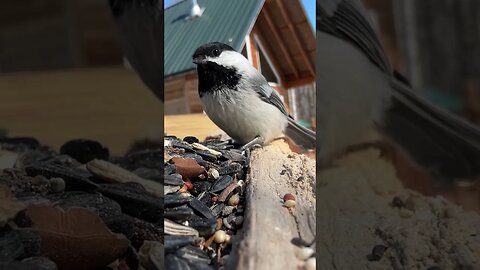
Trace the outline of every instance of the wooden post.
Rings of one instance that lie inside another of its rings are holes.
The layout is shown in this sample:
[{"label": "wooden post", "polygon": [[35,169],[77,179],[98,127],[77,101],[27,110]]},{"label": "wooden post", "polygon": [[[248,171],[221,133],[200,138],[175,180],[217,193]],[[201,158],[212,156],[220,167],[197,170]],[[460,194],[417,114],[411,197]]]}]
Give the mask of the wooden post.
[{"label": "wooden post", "polygon": [[[293,238],[300,237],[309,243],[314,240],[315,224],[315,161],[305,156],[292,153],[284,142],[277,141],[270,145],[252,152],[250,175],[247,179],[249,183],[246,195],[247,205],[244,224],[240,235],[241,239],[236,238],[233,253],[240,256],[231,261],[231,267],[237,266],[239,270],[259,269],[296,269],[298,261],[295,256],[295,250],[299,248],[291,243]],[[283,207],[282,197],[287,193],[293,193],[296,197],[296,207],[290,209]],[[227,266],[226,269],[233,269]]]}]

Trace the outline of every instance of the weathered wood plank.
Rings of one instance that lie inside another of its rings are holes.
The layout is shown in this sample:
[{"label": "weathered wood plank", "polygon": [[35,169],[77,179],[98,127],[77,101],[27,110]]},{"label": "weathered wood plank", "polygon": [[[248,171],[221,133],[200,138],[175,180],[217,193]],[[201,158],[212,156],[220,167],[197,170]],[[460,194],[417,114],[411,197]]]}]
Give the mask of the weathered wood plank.
[{"label": "weathered wood plank", "polygon": [[[440,269],[479,269],[480,261],[480,216],[472,212],[467,212],[440,197],[426,197],[415,192],[404,189],[395,174],[395,170],[390,163],[380,158],[377,151],[370,150],[353,154],[338,161],[337,166],[318,172],[317,193],[320,199],[317,204],[317,213],[320,218],[317,225],[317,261],[320,269],[354,269],[385,269],[427,269],[436,266]],[[367,256],[375,245],[383,245],[388,248],[378,261],[368,261]],[[392,203],[395,196],[397,205],[404,205],[396,208]]]},{"label": "weathered wood plank", "polygon": [[[300,237],[306,241],[313,241],[315,229],[315,161],[305,156],[293,153],[289,150],[288,145],[281,141],[277,141],[272,144],[252,152],[251,169],[249,173],[246,199],[247,205],[244,226],[240,235],[244,239],[234,239],[238,244],[234,247],[239,253],[238,261],[232,259],[239,270],[254,269],[296,269],[298,261],[295,257],[295,250],[299,249],[290,242],[294,237]],[[295,208],[288,209],[283,206],[282,197],[287,193],[295,194],[297,203]]]}]

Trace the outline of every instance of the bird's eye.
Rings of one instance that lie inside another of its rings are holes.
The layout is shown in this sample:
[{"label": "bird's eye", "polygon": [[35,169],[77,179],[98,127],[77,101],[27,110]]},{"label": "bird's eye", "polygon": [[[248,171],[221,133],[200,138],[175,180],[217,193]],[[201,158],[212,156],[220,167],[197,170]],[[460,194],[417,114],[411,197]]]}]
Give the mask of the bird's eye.
[{"label": "bird's eye", "polygon": [[213,52],[214,56],[219,56],[220,54],[220,50],[218,49],[214,49]]}]

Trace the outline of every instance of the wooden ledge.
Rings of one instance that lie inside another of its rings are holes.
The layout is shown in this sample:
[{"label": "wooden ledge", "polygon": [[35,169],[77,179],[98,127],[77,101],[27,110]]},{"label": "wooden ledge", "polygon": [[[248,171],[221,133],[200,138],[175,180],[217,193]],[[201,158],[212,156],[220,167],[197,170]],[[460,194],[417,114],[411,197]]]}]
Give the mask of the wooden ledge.
[{"label": "wooden ledge", "polygon": [[[480,264],[480,215],[466,211],[440,197],[427,197],[404,188],[396,176],[392,165],[379,157],[379,152],[372,149],[352,154],[338,161],[337,166],[318,172],[317,191],[318,198],[317,213],[320,218],[317,225],[317,263],[320,269],[354,269],[428,269],[435,266],[439,269],[477,269]],[[388,248],[377,261],[368,261],[367,256],[377,244]],[[278,257],[271,257],[272,261]]]},{"label": "wooden ledge", "polygon": [[[315,230],[315,160],[302,155],[291,152],[287,144],[280,140],[265,147],[253,151],[250,166],[246,196],[247,204],[243,229],[235,241],[236,243],[233,254],[239,254],[238,258],[231,260],[236,269],[242,270],[253,269],[259,270],[266,269],[296,269],[298,263],[295,254],[296,246],[291,243],[292,238],[300,237],[307,242],[313,242]],[[290,209],[283,207],[283,196],[287,193],[293,193],[296,198],[296,207]]]}]

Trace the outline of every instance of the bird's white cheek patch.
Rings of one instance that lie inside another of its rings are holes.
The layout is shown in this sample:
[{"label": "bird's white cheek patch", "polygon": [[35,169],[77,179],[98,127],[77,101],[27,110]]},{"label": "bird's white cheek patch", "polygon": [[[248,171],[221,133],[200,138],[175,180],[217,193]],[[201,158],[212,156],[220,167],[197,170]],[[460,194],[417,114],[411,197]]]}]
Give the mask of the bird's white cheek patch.
[{"label": "bird's white cheek patch", "polygon": [[247,72],[253,68],[248,61],[242,54],[232,51],[223,51],[219,57],[207,57],[207,61],[213,62],[219,65],[229,68],[235,68],[239,73],[243,73]]}]

